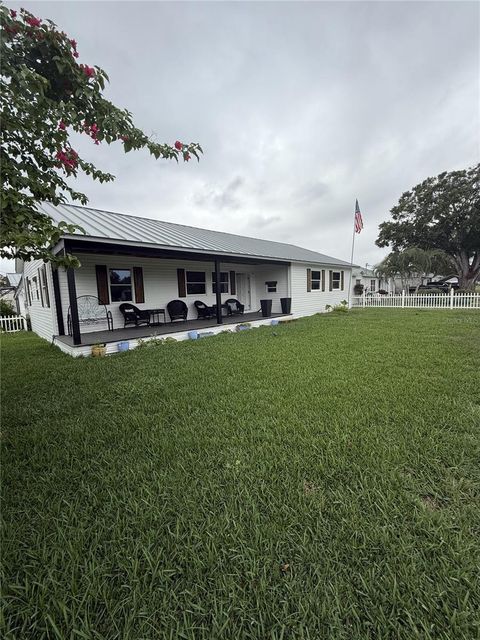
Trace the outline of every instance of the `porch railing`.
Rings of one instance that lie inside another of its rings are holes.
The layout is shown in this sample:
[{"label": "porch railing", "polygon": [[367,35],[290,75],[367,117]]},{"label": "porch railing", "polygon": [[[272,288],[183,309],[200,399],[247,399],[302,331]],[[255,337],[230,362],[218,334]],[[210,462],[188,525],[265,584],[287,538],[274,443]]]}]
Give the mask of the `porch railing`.
[{"label": "porch railing", "polygon": [[27,329],[26,318],[22,316],[0,316],[0,331],[8,333],[20,331]]}]

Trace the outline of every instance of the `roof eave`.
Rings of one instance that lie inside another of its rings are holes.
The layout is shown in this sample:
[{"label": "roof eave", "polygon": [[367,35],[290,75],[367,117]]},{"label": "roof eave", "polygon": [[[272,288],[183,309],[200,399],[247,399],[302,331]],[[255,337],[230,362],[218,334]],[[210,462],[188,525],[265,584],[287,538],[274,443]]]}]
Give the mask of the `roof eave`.
[{"label": "roof eave", "polygon": [[[97,236],[91,236],[75,234],[66,234],[62,236],[61,240],[67,240],[100,242],[106,244],[120,244],[130,247],[149,248],[153,248],[165,251],[181,251],[186,253],[199,254],[203,254],[207,256],[223,256],[231,258],[247,258],[253,260],[257,259],[265,261],[280,262],[287,264],[292,262],[302,264],[314,264],[350,268],[350,264],[341,262],[336,263],[325,261],[318,261],[311,259],[304,259],[286,258],[253,254],[228,252],[215,250],[211,250],[188,247],[165,245],[154,243],[145,243],[120,239],[108,238]],[[56,245],[56,248],[60,248],[61,242]]]}]

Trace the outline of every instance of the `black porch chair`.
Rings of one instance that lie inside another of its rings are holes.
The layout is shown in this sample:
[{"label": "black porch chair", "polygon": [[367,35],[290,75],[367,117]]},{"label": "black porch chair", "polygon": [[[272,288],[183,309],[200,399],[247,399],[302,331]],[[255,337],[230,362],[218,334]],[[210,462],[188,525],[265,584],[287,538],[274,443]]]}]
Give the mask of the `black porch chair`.
[{"label": "black porch chair", "polygon": [[230,299],[226,300],[225,304],[228,310],[228,315],[239,315],[244,313],[244,305],[240,303],[237,299]]},{"label": "black porch chair", "polygon": [[215,316],[215,311],[213,307],[207,305],[202,301],[197,300],[193,303],[198,313],[197,319],[207,319],[211,318]]},{"label": "black porch chair", "polygon": [[[83,295],[76,299],[80,327],[98,324],[106,322],[109,331],[113,331],[113,319],[111,311],[107,309],[106,305],[102,303],[98,297],[89,295]],[[69,306],[67,313],[67,330],[69,335],[73,335],[73,325],[71,309]]]},{"label": "black porch chair", "polygon": [[141,310],[133,304],[129,303],[123,303],[118,307],[123,316],[124,320],[124,328],[128,325],[140,326],[141,325],[150,325],[150,311],[146,310]]},{"label": "black porch chair", "polygon": [[170,316],[171,322],[177,320],[181,320],[186,321],[188,313],[188,308],[184,301],[178,300],[172,300],[167,305],[167,309]]}]

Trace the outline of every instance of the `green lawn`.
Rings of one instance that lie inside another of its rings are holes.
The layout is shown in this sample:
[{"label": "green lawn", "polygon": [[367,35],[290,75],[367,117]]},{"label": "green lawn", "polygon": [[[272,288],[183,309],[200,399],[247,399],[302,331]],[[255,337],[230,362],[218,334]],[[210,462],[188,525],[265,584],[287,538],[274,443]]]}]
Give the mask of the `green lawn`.
[{"label": "green lawn", "polygon": [[381,309],[322,315],[279,326],[223,335],[195,342],[168,343],[102,359],[72,359],[30,333],[3,337],[2,377],[3,583],[5,639],[53,638],[65,640],[264,639],[475,639],[480,635],[480,468],[480,313]]}]

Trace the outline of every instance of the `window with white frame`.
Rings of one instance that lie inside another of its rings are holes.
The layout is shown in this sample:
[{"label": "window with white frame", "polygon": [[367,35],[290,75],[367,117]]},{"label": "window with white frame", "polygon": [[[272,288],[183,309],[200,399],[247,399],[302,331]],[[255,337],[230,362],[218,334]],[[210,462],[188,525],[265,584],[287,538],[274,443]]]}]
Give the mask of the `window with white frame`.
[{"label": "window with white frame", "polygon": [[39,290],[38,277],[33,275],[32,279],[33,297],[33,299],[38,300],[40,299]]},{"label": "window with white frame", "polygon": [[269,293],[273,293],[277,292],[277,281],[267,281],[266,283],[265,281],[266,288],[266,292]]},{"label": "window with white frame", "polygon": [[128,302],[133,300],[132,279],[131,269],[117,268],[111,268],[109,272],[110,296],[111,302]]},{"label": "window with white frame", "polygon": [[332,289],[337,289],[337,290],[341,288],[341,273],[333,270],[332,275]]},{"label": "window with white frame", "polygon": [[186,271],[186,290],[188,295],[199,295],[206,294],[206,276],[205,272],[193,271]]},{"label": "window with white frame", "polygon": [[313,271],[312,269],[311,276],[311,289],[314,290],[320,290],[321,288],[321,271]]},{"label": "window with white frame", "polygon": [[[220,289],[221,293],[228,293],[229,291],[229,276],[228,272],[221,272],[220,275]],[[216,294],[216,289],[215,272],[212,272],[212,292]]]},{"label": "window with white frame", "polygon": [[373,278],[370,282],[370,289],[373,293],[376,289],[376,280],[374,279]]},{"label": "window with white frame", "polygon": [[40,283],[42,294],[42,306],[49,308],[50,304],[48,287],[47,278],[46,267],[44,264],[39,270],[39,275]]}]

